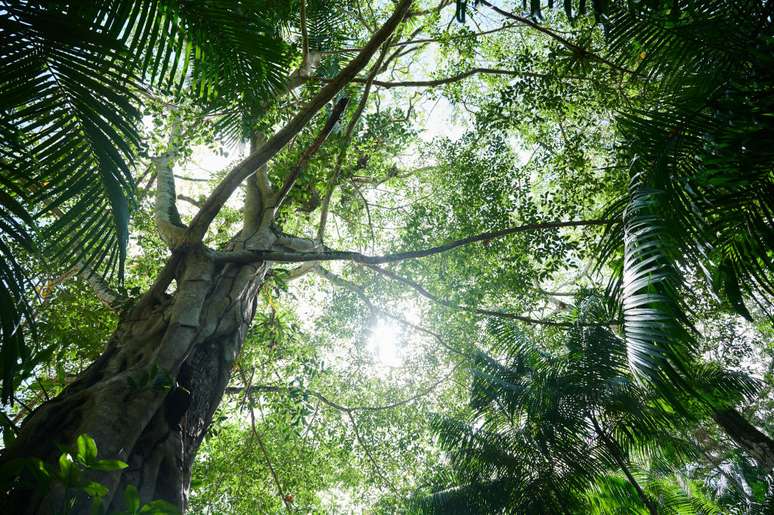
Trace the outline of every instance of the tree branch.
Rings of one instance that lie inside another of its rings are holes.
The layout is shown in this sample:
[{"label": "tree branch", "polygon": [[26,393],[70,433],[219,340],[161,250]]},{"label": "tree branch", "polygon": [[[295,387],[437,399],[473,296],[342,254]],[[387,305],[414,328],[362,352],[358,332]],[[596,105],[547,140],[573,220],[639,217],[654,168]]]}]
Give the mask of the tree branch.
[{"label": "tree branch", "polygon": [[306,167],[310,159],[319,149],[325,141],[334,127],[338,122],[347,105],[348,101],[348,97],[342,97],[334,106],[330,115],[323,128],[309,147],[303,152],[298,161],[286,178],[281,189],[277,194],[273,202],[275,211],[280,208],[287,195],[295,183],[301,173]]},{"label": "tree branch", "polygon": [[279,252],[268,250],[218,251],[210,251],[216,261],[225,262],[248,263],[261,260],[268,260],[278,262],[331,261],[350,261],[372,265],[415,259],[442,253],[467,245],[478,242],[496,239],[517,233],[570,227],[597,226],[609,225],[612,220],[582,220],[580,221],[567,221],[536,223],[513,227],[496,231],[492,231],[448,242],[444,244],[426,249],[373,256],[351,251],[339,251],[327,249],[319,252]]},{"label": "tree branch", "polygon": [[321,211],[317,234],[317,240],[322,242],[327,222],[331,199],[337,185],[342,166],[352,139],[352,135],[355,127],[364,109],[368,99],[372,83],[382,64],[385,58],[387,47],[384,45],[366,81],[365,86],[360,101],[347,126],[341,146],[333,171],[327,185],[325,194],[322,201]]},{"label": "tree branch", "polygon": [[195,207],[201,207],[202,203],[196,199],[193,198],[189,196],[182,194],[177,194],[176,198],[183,201],[188,203]]},{"label": "tree branch", "polygon": [[159,234],[167,244],[171,248],[177,245],[186,226],[182,223],[176,204],[176,196],[175,179],[172,169],[182,131],[180,122],[173,111],[170,133],[168,138],[167,149],[163,154],[154,159],[157,178],[156,194],[154,216]]},{"label": "tree branch", "polygon": [[613,69],[632,75],[638,75],[635,71],[630,70],[604,58],[572,42],[555,32],[526,17],[520,16],[504,10],[492,4],[486,0],[479,0],[479,3],[489,8],[504,17],[514,20],[548,36],[558,42],[563,46],[580,56],[584,56],[594,61],[604,64]]},{"label": "tree branch", "polygon": [[364,405],[346,406],[334,401],[317,391],[292,386],[276,385],[254,385],[246,387],[227,387],[224,393],[233,395],[242,393],[249,394],[258,392],[281,393],[295,393],[304,394],[317,399],[323,403],[339,411],[346,412],[375,412],[393,409],[410,403],[433,392],[436,388],[450,377],[455,372],[462,366],[458,364],[451,369],[451,371],[429,385],[419,390],[417,394],[411,396],[394,402],[383,405]]},{"label": "tree branch", "polygon": [[568,321],[564,322],[545,319],[536,319],[529,317],[507,312],[476,308],[469,306],[456,304],[447,300],[441,298],[433,294],[419,284],[414,281],[399,275],[393,272],[374,265],[365,265],[370,269],[384,276],[408,286],[413,289],[422,296],[438,304],[448,308],[482,315],[505,319],[516,320],[535,325],[542,325],[556,327],[573,327],[582,326],[595,327],[599,326],[606,327],[613,323],[617,323],[617,321],[594,322]]},{"label": "tree branch", "polygon": [[302,37],[302,58],[304,63],[306,63],[309,56],[309,44],[307,27],[306,14],[306,0],[300,0],[300,26]]},{"label": "tree branch", "polygon": [[281,500],[287,512],[292,514],[292,510],[288,499],[283,490],[282,485],[275,470],[270,456],[256,428],[254,410],[252,404],[252,399],[248,403],[252,433],[265,459]]},{"label": "tree branch", "polygon": [[347,411],[346,414],[350,420],[353,427],[356,438],[363,449],[374,470],[380,477],[385,485],[387,485],[394,494],[398,495],[399,493],[397,489],[383,471],[371,453],[369,448],[366,444],[361,436],[356,422],[351,411]]},{"label": "tree branch", "polygon": [[[246,192],[243,213],[243,229],[241,237],[245,242],[252,237],[261,229],[269,225],[273,217],[273,213],[269,207],[272,202],[273,194],[272,186],[268,176],[268,167],[266,162],[245,180]],[[264,133],[253,133],[250,139],[250,148],[252,153],[267,141]]]},{"label": "tree branch", "polygon": [[201,242],[211,223],[227,200],[240,184],[281,150],[339,91],[343,87],[364,68],[381,45],[387,40],[404,18],[413,0],[401,0],[392,15],[372,37],[363,49],[339,74],[334,81],[325,86],[281,129],[262,146],[231,170],[210,195],[192,221],[186,235],[187,244]]},{"label": "tree branch", "polygon": [[[547,74],[524,72],[513,70],[478,67],[449,77],[431,80],[403,81],[384,81],[374,80],[373,85],[388,89],[398,87],[434,87],[456,82],[460,81],[477,74],[496,75],[501,75],[517,77],[546,78],[551,77]],[[564,77],[570,79],[586,80],[584,77]],[[364,80],[355,78],[352,82],[360,82]]]}]

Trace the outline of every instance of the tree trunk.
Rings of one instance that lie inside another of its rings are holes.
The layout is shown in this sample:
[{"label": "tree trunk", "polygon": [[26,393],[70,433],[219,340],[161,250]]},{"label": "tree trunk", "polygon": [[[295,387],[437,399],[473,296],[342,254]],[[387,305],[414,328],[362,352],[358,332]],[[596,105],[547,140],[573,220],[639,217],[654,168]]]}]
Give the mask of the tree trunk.
[{"label": "tree trunk", "polygon": [[[185,510],[194,457],[218,406],[256,308],[257,294],[268,270],[264,263],[241,265],[217,265],[201,251],[190,251],[181,257],[175,274],[177,290],[159,299],[140,301],[123,315],[104,353],[57,397],[43,404],[26,418],[15,443],[3,453],[0,464],[20,457],[35,457],[54,464],[61,453],[57,445],[70,445],[79,434],[88,434],[96,441],[100,459],[119,459],[129,464],[124,471],[89,472],[89,479],[98,481],[110,490],[105,502],[111,512],[122,508],[124,488],[131,484],[137,488],[143,503],[161,498]],[[41,494],[19,487],[3,500],[0,513],[51,513],[60,511],[67,497],[61,485]],[[88,513],[89,506],[85,499],[77,499],[76,513]]]},{"label": "tree trunk", "polygon": [[734,409],[719,409],[713,412],[713,418],[728,436],[740,447],[746,451],[757,461],[759,466],[767,473],[774,470],[774,441],[747,421],[739,412]]}]

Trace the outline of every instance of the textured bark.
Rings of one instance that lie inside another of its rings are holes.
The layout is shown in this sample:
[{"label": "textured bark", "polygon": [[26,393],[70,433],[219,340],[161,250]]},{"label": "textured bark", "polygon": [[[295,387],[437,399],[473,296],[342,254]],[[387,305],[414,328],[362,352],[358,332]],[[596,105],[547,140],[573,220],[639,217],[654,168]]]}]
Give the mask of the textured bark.
[{"label": "textured bark", "polygon": [[759,430],[747,421],[739,412],[734,409],[723,409],[717,410],[713,413],[713,418],[728,436],[740,447],[746,451],[757,461],[759,466],[768,473],[774,470],[774,440]]},{"label": "textured bark", "polygon": [[[177,291],[150,302],[139,302],[124,314],[104,353],[57,397],[41,405],[23,423],[18,439],[0,458],[1,463],[20,457],[36,457],[54,464],[61,452],[56,444],[70,444],[79,434],[88,434],[95,439],[101,459],[121,459],[130,465],[123,471],[89,473],[91,478],[111,489],[107,501],[112,511],[121,508],[123,490],[130,484],[136,486],[143,502],[158,499],[167,500],[184,510],[193,460],[222,396],[246,332],[255,312],[257,293],[265,277],[266,265],[262,263],[246,265],[216,265],[201,252],[190,252],[181,258],[175,275]],[[0,513],[52,513],[61,508],[65,492],[54,488],[43,496],[19,489],[0,502]],[[173,388],[158,387],[156,381],[165,377],[174,378]],[[80,502],[77,513],[88,513],[87,502]]]}]

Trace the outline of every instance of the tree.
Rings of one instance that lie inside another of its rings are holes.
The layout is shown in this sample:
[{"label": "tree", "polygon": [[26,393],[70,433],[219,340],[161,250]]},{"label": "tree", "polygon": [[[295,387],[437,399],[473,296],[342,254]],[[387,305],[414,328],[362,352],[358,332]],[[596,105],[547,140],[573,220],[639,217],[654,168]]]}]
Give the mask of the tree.
[{"label": "tree", "polygon": [[[455,370],[485,316],[552,330],[574,329],[576,322],[565,318],[560,283],[599,286],[600,277],[637,277],[635,289],[615,297],[625,308],[589,326],[622,324],[631,367],[659,388],[662,396],[693,406],[696,337],[691,330],[683,279],[703,266],[722,283],[719,296],[739,311],[734,279],[749,299],[765,290],[766,197],[750,196],[751,231],[729,241],[733,217],[712,207],[727,178],[737,184],[736,150],[747,145],[725,129],[716,131],[725,165],[710,179],[688,169],[685,184],[707,189],[706,200],[680,212],[723,228],[720,240],[711,228],[695,239],[665,232],[664,213],[642,198],[653,184],[631,190],[628,164],[659,161],[658,135],[672,128],[647,123],[663,91],[701,103],[702,90],[681,82],[684,55],[696,76],[706,71],[700,56],[718,28],[738,36],[712,67],[721,73],[754,80],[737,106],[710,106],[703,111],[746,120],[752,99],[767,89],[765,59],[750,58],[745,51],[768,33],[747,30],[767,17],[755,2],[740,17],[724,2],[666,12],[661,5],[595,4],[597,22],[570,7],[566,15],[551,10],[545,22],[481,1],[478,8],[497,17],[494,23],[459,1],[456,16],[484,26],[449,25],[451,1],[427,5],[400,2],[371,12],[358,3],[288,2],[117,2],[82,13],[57,3],[5,2],[32,20],[3,33],[33,40],[50,62],[76,76],[77,103],[63,102],[50,72],[26,89],[8,73],[10,90],[34,93],[13,98],[4,164],[14,172],[4,195],[3,253],[13,258],[3,281],[4,386],[7,400],[17,385],[36,408],[17,431],[13,420],[4,420],[5,465],[32,455],[52,464],[66,446],[87,432],[105,458],[125,460],[128,469],[89,473],[107,489],[107,507],[117,510],[134,487],[142,503],[159,497],[185,508],[195,454],[210,429],[234,435],[234,424],[212,422],[224,391],[240,397],[222,406],[253,422],[243,435],[253,456],[262,459],[272,498],[264,505],[291,510],[285,472],[271,433],[275,412],[254,417],[268,397],[291,397],[273,407],[295,420],[321,403],[345,419],[345,449],[360,458],[393,503],[403,492],[379,458],[387,437],[372,444],[362,428],[382,429],[389,416],[370,416],[405,405],[385,399],[391,390],[370,386],[376,410],[363,409],[356,395],[337,383],[310,390],[305,374],[252,375],[257,367],[243,353],[246,334],[251,346],[282,347],[279,299],[289,280],[313,281],[300,295],[314,303],[323,280],[351,293],[324,307],[331,342],[367,325],[357,308],[423,334],[443,354],[430,356]],[[23,290],[76,289],[50,273],[49,264],[75,271],[107,307],[83,349],[67,351],[89,360],[103,339],[108,349],[84,372],[61,352],[61,346],[18,331],[40,317],[43,335],[67,334],[61,322],[70,315],[46,306],[36,318]],[[104,274],[120,267],[126,220],[114,188],[92,184],[83,198],[80,187],[98,176],[93,166],[65,152],[88,147],[119,165],[101,171],[130,170],[122,196],[129,198],[133,179],[138,178],[133,244],[147,253],[132,256],[129,281],[146,294],[139,296]],[[188,162],[194,142],[250,142],[250,155],[193,193],[181,190],[175,164]],[[440,98],[470,122],[464,137],[430,142],[416,136],[428,111],[417,106],[423,98]],[[45,27],[68,15],[84,26],[77,51],[60,53]],[[766,463],[767,437],[740,418],[722,418],[748,449],[764,449],[758,459]],[[113,137],[71,145],[69,122],[79,116]],[[768,189],[766,154],[755,150],[754,174],[732,196]],[[42,403],[51,380],[36,373],[53,361],[63,362],[60,395]],[[589,269],[595,232],[608,228],[599,273]],[[37,496],[39,512],[70,494],[60,488]],[[3,45],[8,70],[24,70],[28,63],[14,49]],[[434,379],[402,399],[408,403],[433,391]],[[154,118],[157,128],[139,129],[140,105]],[[723,249],[705,259],[692,259],[694,246]],[[37,159],[46,166],[32,184],[24,179]],[[11,486],[10,503],[26,494],[20,477]],[[106,338],[101,326],[115,316],[118,331]],[[155,147],[155,158],[143,159],[142,144]],[[25,248],[46,261],[17,258]],[[48,132],[48,113],[63,113]],[[631,299],[645,303],[643,312],[631,309]],[[680,187],[666,204],[680,205]],[[94,61],[86,75],[81,66],[87,56]],[[685,40],[703,42],[685,53]],[[419,306],[421,323],[407,316]],[[36,224],[42,238],[26,236]],[[57,181],[71,186],[59,195]],[[109,48],[100,52],[95,37]],[[28,125],[26,115],[42,118]]]},{"label": "tree", "polygon": [[[439,417],[434,424],[440,442],[452,458],[451,484],[443,485],[438,492],[417,502],[422,511],[445,513],[523,512],[527,513],[624,512],[668,513],[678,509],[693,512],[715,511],[711,501],[693,493],[687,494],[668,480],[682,463],[695,457],[696,448],[679,436],[704,417],[698,412],[678,412],[653,391],[636,384],[626,365],[625,343],[605,327],[578,327],[560,336],[559,344],[537,345],[528,335],[504,323],[494,327],[490,354],[480,351],[472,359],[473,380],[468,421]],[[710,366],[697,374],[696,385],[700,378],[711,384],[716,398],[726,397],[727,402],[736,402],[740,391],[751,395],[754,387],[748,378],[722,374]],[[578,303],[586,317],[598,318],[600,307],[592,296]],[[670,464],[659,472],[659,463]]]},{"label": "tree", "polygon": [[[347,103],[340,99],[322,132],[277,192],[270,189],[264,165],[296,135],[363,68],[404,18],[412,2],[401,2],[382,27],[376,31],[360,53],[274,136],[259,144],[257,135],[253,153],[225,177],[186,228],[181,222],[175,206],[174,186],[169,158],[157,164],[157,197],[156,214],[159,230],[173,253],[151,290],[122,314],[118,328],[101,357],[57,398],[45,403],[28,418],[12,446],[4,452],[3,461],[32,455],[47,461],[55,459],[57,441],[65,442],[80,434],[92,434],[102,454],[125,460],[130,466],[129,471],[103,473],[100,478],[112,494],[128,485],[135,485],[144,499],[162,498],[184,508],[192,462],[226,385],[232,365],[255,310],[256,295],[268,270],[267,257],[277,261],[303,261],[316,243],[277,233],[271,223],[308,159],[324,141]],[[200,244],[209,226],[233,191],[249,176],[249,192],[245,204],[245,226],[228,251],[216,252]],[[15,501],[32,512],[45,511],[58,504],[65,492],[55,491],[31,502],[24,490],[16,490]],[[167,378],[176,378],[172,389],[158,387]],[[164,293],[174,279],[178,287],[172,296]]]}]

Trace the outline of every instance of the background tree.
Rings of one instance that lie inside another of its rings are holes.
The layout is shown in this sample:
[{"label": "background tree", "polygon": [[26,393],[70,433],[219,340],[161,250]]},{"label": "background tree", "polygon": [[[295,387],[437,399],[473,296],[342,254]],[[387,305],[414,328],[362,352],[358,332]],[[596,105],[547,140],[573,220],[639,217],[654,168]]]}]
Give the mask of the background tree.
[{"label": "background tree", "polygon": [[[667,401],[635,383],[627,367],[624,342],[604,327],[578,327],[558,337],[557,343],[536,345],[527,335],[505,324],[494,328],[490,354],[479,352],[474,358],[469,422],[441,417],[434,423],[441,445],[451,452],[453,473],[463,482],[436,493],[419,504],[437,512],[510,512],[545,513],[584,512],[597,509],[603,512],[646,511],[652,514],[683,510],[703,512],[713,504],[700,496],[682,494],[673,477],[696,452],[691,443],[679,437],[704,417],[699,413],[677,412]],[[714,395],[736,404],[740,391],[752,395],[755,384],[746,378],[720,374],[711,367],[696,375],[712,386]],[[599,320],[605,314],[593,297],[587,297],[578,304],[584,319]]]}]

